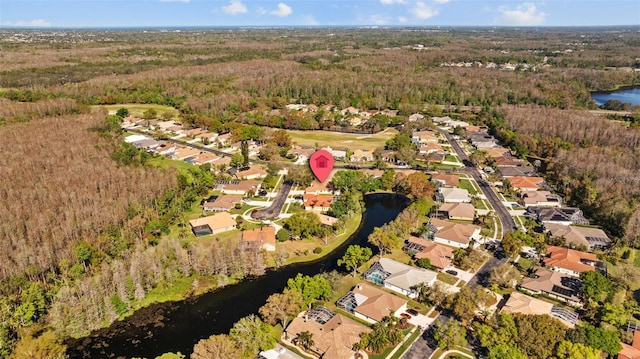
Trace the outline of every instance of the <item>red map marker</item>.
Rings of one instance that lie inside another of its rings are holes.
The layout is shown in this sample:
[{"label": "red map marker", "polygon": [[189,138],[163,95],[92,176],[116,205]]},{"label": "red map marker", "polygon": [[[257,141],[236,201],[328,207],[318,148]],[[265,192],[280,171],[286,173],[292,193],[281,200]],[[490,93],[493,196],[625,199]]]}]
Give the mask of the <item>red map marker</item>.
[{"label": "red map marker", "polygon": [[334,159],[332,155],[328,151],[324,150],[318,150],[311,155],[309,162],[310,167],[313,173],[320,182],[322,182],[328,177],[332,170],[334,165]]}]

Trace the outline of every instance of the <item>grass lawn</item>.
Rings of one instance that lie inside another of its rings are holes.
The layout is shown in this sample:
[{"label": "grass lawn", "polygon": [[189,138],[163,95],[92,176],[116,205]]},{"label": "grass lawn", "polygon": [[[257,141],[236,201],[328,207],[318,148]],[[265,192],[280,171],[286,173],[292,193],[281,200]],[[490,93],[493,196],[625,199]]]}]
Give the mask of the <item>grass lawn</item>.
[{"label": "grass lawn", "polygon": [[177,109],[173,108],[174,107],[152,104],[117,104],[113,105],[105,105],[91,106],[94,108],[104,108],[110,111],[114,112],[121,108],[125,108],[129,110],[130,115],[138,117],[142,116],[145,111],[149,109],[155,109],[157,112],[157,116],[160,117],[164,112],[168,112],[172,113],[175,117],[179,113]]},{"label": "grass lawn", "polygon": [[459,182],[458,187],[464,189],[466,189],[469,193],[471,195],[476,195],[478,192],[469,179],[460,179]]},{"label": "grass lawn", "polygon": [[456,156],[449,154],[450,155],[446,155],[444,161],[449,162],[460,162]]},{"label": "grass lawn", "polygon": [[458,281],[458,278],[447,273],[442,272],[438,272],[437,275],[437,279],[443,282],[448,284],[453,285]]},{"label": "grass lawn", "polygon": [[395,129],[388,128],[383,131],[373,134],[353,134],[325,131],[307,131],[287,130],[293,143],[302,146],[314,146],[317,144],[320,146],[329,146],[333,148],[349,148],[350,150],[363,149],[373,150],[378,147],[384,147],[386,141],[394,136],[398,133]]},{"label": "grass lawn", "polygon": [[162,156],[151,158],[151,159],[147,161],[148,164],[153,166],[165,169],[171,168],[175,168],[181,172],[187,172],[193,165],[183,161],[172,160]]},{"label": "grass lawn", "polygon": [[422,331],[416,330],[411,334],[411,335],[399,348],[390,359],[396,359],[401,358],[404,353],[411,345],[420,335]]},{"label": "grass lawn", "polygon": [[[311,240],[290,240],[280,244],[280,245],[284,247],[290,255],[284,265],[295,263],[316,260],[332,251],[346,240],[356,231],[360,224],[362,219],[362,214],[360,213],[347,220],[344,228],[339,235],[332,235],[327,238],[328,243],[326,246],[320,238],[315,238]],[[291,256],[296,250],[309,250],[307,255]],[[312,252],[315,247],[322,247],[322,252],[318,254],[312,253]]]}]

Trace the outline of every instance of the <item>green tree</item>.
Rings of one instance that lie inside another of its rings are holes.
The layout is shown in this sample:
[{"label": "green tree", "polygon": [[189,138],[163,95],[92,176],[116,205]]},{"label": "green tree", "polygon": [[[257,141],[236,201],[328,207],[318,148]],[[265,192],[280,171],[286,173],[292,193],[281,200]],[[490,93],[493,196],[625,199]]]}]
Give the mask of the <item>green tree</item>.
[{"label": "green tree", "polygon": [[15,310],[14,315],[19,321],[21,325],[26,326],[30,325],[38,321],[45,313],[47,306],[47,299],[44,290],[40,284],[38,283],[31,282],[22,292],[20,296],[20,304]]},{"label": "green tree", "polygon": [[580,278],[582,282],[581,289],[583,298],[588,301],[603,302],[613,291],[613,284],[610,280],[600,273],[596,271],[588,271],[580,273]]},{"label": "green tree", "polygon": [[513,231],[504,235],[501,245],[504,251],[509,257],[513,257],[519,253],[524,245],[524,233],[519,231]]},{"label": "green tree", "polygon": [[612,355],[619,352],[622,348],[620,344],[620,339],[616,331],[590,325],[586,324],[587,325],[578,326],[568,331],[566,336],[566,340],[575,343],[580,343]]},{"label": "green tree", "polygon": [[376,227],[372,233],[368,236],[368,242],[376,246],[379,250],[380,256],[383,256],[397,246],[399,239],[395,233],[391,231],[387,225],[381,227]]},{"label": "green tree", "polygon": [[567,341],[563,341],[558,344],[556,351],[556,359],[601,359],[600,351],[580,343],[574,343]]},{"label": "green tree", "polygon": [[487,359],[528,359],[527,355],[524,353],[517,347],[512,344],[498,344],[498,345],[490,347]]},{"label": "green tree", "polygon": [[[185,355],[184,355],[179,352],[175,353],[169,352],[170,353],[165,353],[161,355],[156,357],[155,359],[184,359],[185,357]],[[213,357],[209,357],[212,359],[213,359]]]},{"label": "green tree", "polygon": [[544,359],[552,357],[554,349],[559,342],[565,337],[566,331],[566,327],[562,324],[558,320],[547,315],[520,315],[518,314],[514,316],[518,334],[514,342],[526,353],[530,356],[536,358]]},{"label": "green tree", "polygon": [[362,247],[358,245],[350,245],[345,253],[342,258],[338,259],[337,264],[341,267],[343,264],[348,271],[352,271],[353,276],[355,279],[357,268],[370,259],[372,255],[371,249],[367,247]]},{"label": "green tree", "polygon": [[286,180],[291,181],[294,185],[302,187],[306,187],[310,185],[314,178],[312,173],[308,165],[301,165],[303,166],[296,165],[292,165],[287,168]]},{"label": "green tree", "polygon": [[314,212],[300,212],[294,214],[285,221],[284,228],[288,230],[292,238],[308,239],[314,236],[321,236],[325,234],[326,228],[322,226],[319,218]]},{"label": "green tree", "polygon": [[396,174],[395,170],[391,169],[389,170],[385,170],[383,173],[381,180],[381,187],[385,190],[390,191],[388,190],[392,190],[395,185],[395,180]]},{"label": "green tree", "polygon": [[62,344],[53,331],[47,331],[40,335],[41,336],[34,337],[30,334],[25,336],[18,342],[13,351],[12,358],[19,359],[62,359],[66,358],[66,347]]},{"label": "green tree", "polygon": [[233,167],[238,168],[242,166],[244,162],[244,156],[240,153],[237,152],[233,154],[231,158],[230,165]]},{"label": "green tree", "polygon": [[129,116],[129,110],[125,108],[121,108],[116,111],[116,115],[121,118],[121,119]]},{"label": "green tree", "polygon": [[522,276],[518,270],[514,266],[509,263],[506,263],[500,266],[494,267],[490,270],[489,283],[494,284],[502,288],[512,287],[522,279]]},{"label": "green tree", "polygon": [[316,275],[312,277],[298,273],[296,277],[288,279],[287,284],[287,288],[299,292],[302,296],[304,304],[308,305],[316,300],[327,300],[330,296],[332,291],[330,282],[325,278],[319,275]]},{"label": "green tree", "polygon": [[246,167],[249,163],[249,148],[247,140],[243,140],[241,143],[241,155],[243,156],[243,160],[242,164]]},{"label": "green tree", "polygon": [[253,314],[249,316],[241,318],[238,322],[235,323],[229,334],[230,339],[235,343],[237,348],[246,356],[252,355],[262,350],[267,350],[273,348],[275,344],[275,340],[271,334],[272,327]]},{"label": "green tree", "polygon": [[401,192],[415,199],[429,198],[433,197],[435,192],[435,188],[431,182],[426,174],[422,172],[415,172],[404,178],[404,180],[400,184]]},{"label": "green tree", "polygon": [[290,235],[289,231],[283,228],[282,228],[277,232],[276,237],[277,241],[280,242],[284,242],[290,239]]},{"label": "green tree", "polygon": [[153,108],[149,108],[143,112],[142,117],[143,119],[148,120],[157,118],[157,110]]},{"label": "green tree", "polygon": [[601,319],[606,322],[612,325],[617,327],[621,327],[627,324],[631,315],[629,311],[624,305],[620,304],[613,304],[607,302],[600,307]]},{"label": "green tree", "polygon": [[419,267],[427,269],[435,269],[435,267],[433,266],[428,258],[421,258],[417,260],[416,263]]},{"label": "green tree", "polygon": [[457,347],[465,347],[467,344],[466,335],[466,331],[457,320],[449,320],[444,324],[437,322],[434,323],[434,334],[433,336],[441,349],[451,349]]},{"label": "green tree", "polygon": [[291,147],[291,138],[289,134],[286,130],[279,129],[279,130],[274,131],[271,136],[271,142],[272,142],[279,147]]},{"label": "green tree", "polygon": [[287,288],[281,293],[275,293],[268,297],[265,305],[259,308],[259,312],[264,321],[271,325],[276,325],[279,321],[284,329],[287,327],[287,321],[288,317],[297,314],[300,310],[303,304],[302,294],[300,292]]},{"label": "green tree", "polygon": [[340,170],[335,173],[331,181],[334,188],[338,189],[343,192],[347,191],[351,191],[359,187],[360,183],[364,180],[365,176],[363,172],[352,170]]},{"label": "green tree", "polygon": [[315,344],[313,340],[313,334],[308,331],[303,331],[299,333],[295,339],[296,343],[299,345],[307,351],[308,350]]},{"label": "green tree", "polygon": [[[236,347],[236,343],[227,335],[221,334],[223,335],[213,335],[206,339],[202,339],[194,346],[194,350],[190,357],[192,359],[240,359],[242,356],[240,351]],[[244,335],[249,335],[250,329],[247,333],[237,334],[242,337],[243,342],[245,340]]]}]

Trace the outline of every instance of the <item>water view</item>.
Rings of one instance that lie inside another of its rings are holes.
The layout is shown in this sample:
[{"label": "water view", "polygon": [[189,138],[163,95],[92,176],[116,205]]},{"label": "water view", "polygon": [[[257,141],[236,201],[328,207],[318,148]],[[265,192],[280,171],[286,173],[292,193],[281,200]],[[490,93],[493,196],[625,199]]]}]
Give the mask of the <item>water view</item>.
[{"label": "water view", "polygon": [[630,103],[633,105],[640,105],[640,88],[631,88],[633,89],[628,89],[611,92],[595,92],[591,94],[592,99],[596,102],[599,107],[605,103],[610,100],[617,100],[623,103]]}]

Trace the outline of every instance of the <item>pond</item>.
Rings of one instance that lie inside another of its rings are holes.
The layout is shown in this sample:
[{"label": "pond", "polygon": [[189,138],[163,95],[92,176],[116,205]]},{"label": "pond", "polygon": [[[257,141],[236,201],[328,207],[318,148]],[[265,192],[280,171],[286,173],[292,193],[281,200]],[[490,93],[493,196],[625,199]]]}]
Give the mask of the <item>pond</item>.
[{"label": "pond", "polygon": [[596,102],[599,107],[605,103],[610,100],[617,100],[623,103],[630,103],[633,105],[640,105],[640,87],[608,92],[595,92],[591,94],[592,99]]},{"label": "pond", "polygon": [[[269,271],[265,275],[245,280],[238,284],[225,287],[185,301],[155,304],[139,310],[131,316],[108,327],[97,331],[87,337],[67,341],[69,358],[127,358],[138,357],[151,359],[166,352],[180,352],[184,354],[190,354],[195,343],[214,334],[226,334],[236,321],[245,316],[256,313],[271,294],[282,291],[288,279],[300,273],[307,275],[314,275],[321,272],[339,269],[336,262],[344,253],[349,244],[356,244],[370,246],[366,239],[373,229],[393,220],[407,206],[406,197],[390,194],[373,194],[364,197],[366,209],[359,229],[342,245],[326,256],[316,261],[296,264]],[[375,254],[378,249],[372,248]]]}]

